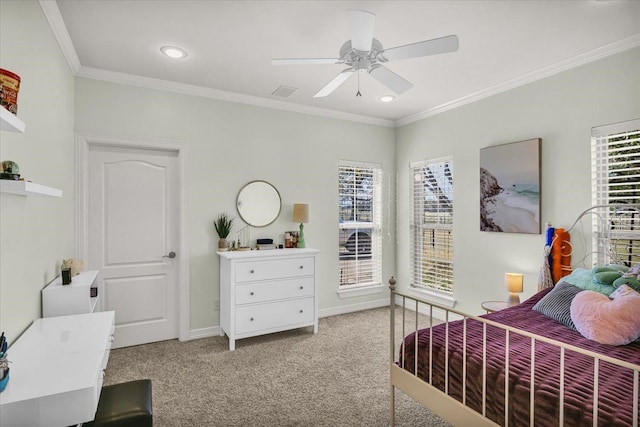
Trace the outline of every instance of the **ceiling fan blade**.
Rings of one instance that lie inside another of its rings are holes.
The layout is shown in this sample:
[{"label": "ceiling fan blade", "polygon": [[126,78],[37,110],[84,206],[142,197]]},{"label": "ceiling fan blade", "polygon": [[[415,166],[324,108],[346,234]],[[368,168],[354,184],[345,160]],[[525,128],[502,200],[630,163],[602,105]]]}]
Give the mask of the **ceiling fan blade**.
[{"label": "ceiling fan blade", "polygon": [[343,71],[335,77],[326,85],[319,91],[314,95],[314,98],[322,97],[326,97],[330,94],[347,80],[352,75],[354,71],[351,67]]},{"label": "ceiling fan blade", "polygon": [[272,59],[271,64],[274,65],[295,65],[318,64],[336,64],[342,61],[338,58],[275,58],[277,59]]},{"label": "ceiling fan blade", "polygon": [[377,80],[399,95],[405,92],[413,87],[413,84],[398,75],[387,68],[383,66],[379,65],[375,65],[371,67],[370,74]]},{"label": "ceiling fan blade", "polygon": [[348,12],[349,27],[351,35],[351,44],[353,49],[364,52],[368,52],[371,50],[375,23],[375,14],[366,11],[351,9]]},{"label": "ceiling fan blade", "polygon": [[458,37],[455,35],[451,35],[443,37],[392,48],[386,49],[382,54],[383,57],[389,61],[405,59],[424,56],[439,54],[457,51],[459,47]]}]

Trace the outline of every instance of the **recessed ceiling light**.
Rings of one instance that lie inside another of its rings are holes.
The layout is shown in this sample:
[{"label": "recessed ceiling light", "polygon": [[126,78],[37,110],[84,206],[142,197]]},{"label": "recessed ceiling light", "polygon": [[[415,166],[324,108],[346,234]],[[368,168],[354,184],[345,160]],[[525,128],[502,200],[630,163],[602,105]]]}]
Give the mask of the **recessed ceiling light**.
[{"label": "recessed ceiling light", "polygon": [[171,58],[178,59],[179,59],[183,58],[187,56],[187,52],[185,50],[178,47],[172,46],[163,46],[159,49],[163,54]]},{"label": "recessed ceiling light", "polygon": [[385,103],[392,102],[395,98],[395,96],[391,95],[384,95],[379,98],[380,101]]}]

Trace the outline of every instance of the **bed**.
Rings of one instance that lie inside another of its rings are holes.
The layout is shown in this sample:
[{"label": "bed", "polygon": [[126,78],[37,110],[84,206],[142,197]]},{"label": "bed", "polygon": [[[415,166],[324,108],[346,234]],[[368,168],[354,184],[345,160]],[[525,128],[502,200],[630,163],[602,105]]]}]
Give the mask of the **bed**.
[{"label": "bed", "polygon": [[[423,301],[396,291],[395,279],[390,280],[391,298],[390,345],[390,377],[391,387],[390,416],[391,425],[395,424],[395,390],[399,389],[436,413],[453,425],[470,426],[492,425],[513,426],[639,426],[640,340],[623,345],[602,344],[586,338],[579,332],[539,311],[540,303],[546,301],[561,288],[572,286],[570,273],[553,287],[541,290],[522,304],[481,316],[474,316]],[[435,310],[446,320],[440,324],[434,324],[433,316]],[[401,330],[396,331],[396,310],[400,310]],[[419,324],[418,313],[426,314],[427,325]],[[404,339],[396,345],[396,332]],[[406,331],[408,322],[411,330]]]}]

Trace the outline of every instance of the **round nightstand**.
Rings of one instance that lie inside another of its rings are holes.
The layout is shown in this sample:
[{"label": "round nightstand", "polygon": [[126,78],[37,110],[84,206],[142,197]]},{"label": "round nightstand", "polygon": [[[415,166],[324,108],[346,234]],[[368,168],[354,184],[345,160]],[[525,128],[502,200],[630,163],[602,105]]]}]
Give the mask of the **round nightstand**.
[{"label": "round nightstand", "polygon": [[487,313],[487,314],[507,308],[509,306],[507,302],[503,301],[486,301],[481,304],[482,309],[484,309]]}]

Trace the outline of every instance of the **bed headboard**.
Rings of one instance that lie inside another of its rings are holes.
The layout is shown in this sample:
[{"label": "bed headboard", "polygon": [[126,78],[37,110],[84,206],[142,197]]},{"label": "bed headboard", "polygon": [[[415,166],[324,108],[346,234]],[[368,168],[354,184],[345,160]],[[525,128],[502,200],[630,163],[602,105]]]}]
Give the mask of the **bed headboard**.
[{"label": "bed headboard", "polygon": [[[594,265],[621,264],[630,266],[640,262],[640,205],[612,204],[595,206],[583,211],[566,231],[570,233],[571,239],[572,267],[580,266],[589,268]],[[582,255],[575,250],[582,239],[584,249]],[[591,236],[591,244],[587,245],[586,240],[589,235]]]}]

